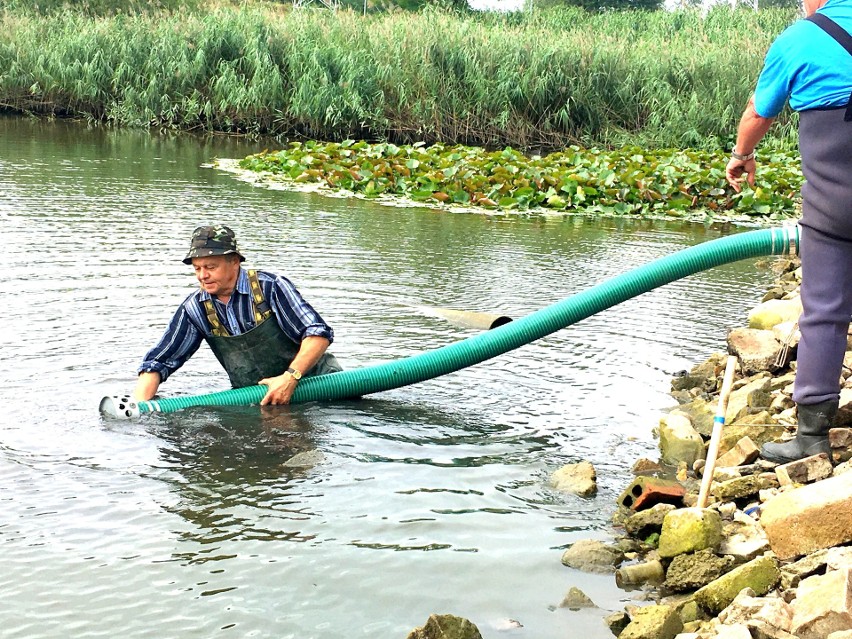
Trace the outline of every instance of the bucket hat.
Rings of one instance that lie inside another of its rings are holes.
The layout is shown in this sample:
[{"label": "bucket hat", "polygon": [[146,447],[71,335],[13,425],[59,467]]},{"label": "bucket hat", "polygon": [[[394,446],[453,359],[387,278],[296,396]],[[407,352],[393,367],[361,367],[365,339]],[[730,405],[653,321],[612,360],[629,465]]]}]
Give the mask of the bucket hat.
[{"label": "bucket hat", "polygon": [[242,263],[246,258],[239,252],[234,232],[228,226],[222,225],[214,226],[201,226],[195,229],[192,236],[191,246],[187,255],[182,261],[186,264],[191,264],[193,258],[232,254],[238,255]]}]

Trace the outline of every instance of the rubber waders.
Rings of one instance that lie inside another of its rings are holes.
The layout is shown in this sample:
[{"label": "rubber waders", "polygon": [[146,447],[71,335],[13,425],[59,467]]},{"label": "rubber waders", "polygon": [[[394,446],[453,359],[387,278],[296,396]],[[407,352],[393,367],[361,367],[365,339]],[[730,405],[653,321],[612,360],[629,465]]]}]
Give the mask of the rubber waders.
[{"label": "rubber waders", "polygon": [[833,399],[810,405],[798,405],[798,426],[795,439],[782,443],[767,443],[761,448],[760,455],[766,460],[781,464],[787,463],[821,453],[826,453],[831,461],[831,453],[828,436],[829,430],[832,426],[837,412],[839,403],[838,399]]}]

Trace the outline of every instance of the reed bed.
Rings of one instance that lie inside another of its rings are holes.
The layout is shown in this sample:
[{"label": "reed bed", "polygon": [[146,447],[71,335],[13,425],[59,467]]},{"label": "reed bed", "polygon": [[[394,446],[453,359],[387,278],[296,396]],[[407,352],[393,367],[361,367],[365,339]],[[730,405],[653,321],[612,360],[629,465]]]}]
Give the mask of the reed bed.
[{"label": "reed bed", "polygon": [[[197,129],[294,139],[357,139],[478,145],[490,148],[508,146],[529,150],[562,148],[569,145],[616,147],[630,144],[655,148],[729,149],[740,113],[751,93],[769,42],[796,17],[788,10],[713,10],[705,17],[694,11],[589,14],[576,9],[517,15],[459,15],[435,10],[362,16],[348,11],[290,10],[274,5],[233,7],[223,4],[213,9],[154,11],[96,16],[66,9],[40,14],[9,6],[0,14],[0,103],[8,110],[81,117],[123,125]],[[795,144],[795,116],[786,112],[773,129],[770,143],[783,148]]]}]

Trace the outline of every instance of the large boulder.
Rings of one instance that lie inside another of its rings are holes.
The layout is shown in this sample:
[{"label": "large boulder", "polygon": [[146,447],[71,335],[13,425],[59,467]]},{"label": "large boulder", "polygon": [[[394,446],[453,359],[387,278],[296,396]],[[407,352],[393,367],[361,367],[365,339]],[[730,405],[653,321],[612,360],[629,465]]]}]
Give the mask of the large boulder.
[{"label": "large boulder", "polygon": [[788,559],[824,548],[841,545],[852,540],[852,473],[844,473],[827,479],[782,493],[765,502],[761,510],[760,522],[766,533],[773,551],[782,559]]}]

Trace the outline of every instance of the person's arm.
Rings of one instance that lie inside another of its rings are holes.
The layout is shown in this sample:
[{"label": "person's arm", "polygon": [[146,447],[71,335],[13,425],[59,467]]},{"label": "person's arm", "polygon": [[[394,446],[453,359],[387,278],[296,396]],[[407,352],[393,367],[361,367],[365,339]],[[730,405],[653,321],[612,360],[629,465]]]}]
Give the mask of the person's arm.
[{"label": "person's arm", "polygon": [[[738,155],[745,156],[753,155],[756,146],[768,131],[775,118],[766,118],[759,115],[755,109],[754,102],[754,96],[752,96],[742,115],[738,128],[735,150]],[[736,192],[741,192],[742,183],[745,179],[753,188],[755,182],[756,162],[754,157],[747,159],[738,159],[732,156],[726,167],[726,179]]]},{"label": "person's arm", "polygon": [[171,374],[177,370],[196,352],[203,340],[203,335],[190,320],[187,306],[188,298],[178,309],[158,342],[146,355],[138,370],[139,375],[133,397],[138,401],[149,400],[155,395],[159,387]]},{"label": "person's arm", "polygon": [[144,401],[149,400],[155,396],[161,381],[160,374],[156,372],[142,372],[138,378],[136,387],[133,393],[133,397],[138,401]]},{"label": "person's arm", "polygon": [[[302,341],[298,352],[290,364],[290,368],[294,369],[300,373],[305,373],[314,367],[328,348],[330,341],[326,338],[318,336],[307,336]],[[257,383],[268,387],[267,393],[261,401],[261,405],[276,404],[288,404],[298,383],[291,373],[286,372],[276,377],[262,379]]]}]

